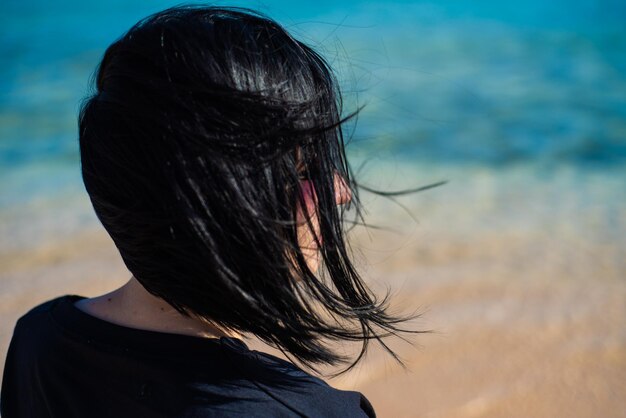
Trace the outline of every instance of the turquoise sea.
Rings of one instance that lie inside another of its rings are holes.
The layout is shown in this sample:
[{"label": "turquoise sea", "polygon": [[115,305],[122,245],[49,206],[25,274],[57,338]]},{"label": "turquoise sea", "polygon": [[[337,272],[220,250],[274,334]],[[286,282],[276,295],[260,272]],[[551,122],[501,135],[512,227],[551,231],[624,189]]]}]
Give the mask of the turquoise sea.
[{"label": "turquoise sea", "polygon": [[[517,189],[531,191],[554,180],[561,187],[537,197],[547,212],[564,200],[575,202],[578,211],[589,205],[603,207],[603,239],[625,228],[626,203],[626,3],[618,0],[543,1],[505,2],[492,0],[295,2],[269,0],[216,3],[256,8],[278,20],[297,36],[320,50],[338,73],[345,95],[347,112],[365,104],[357,122],[346,126],[351,140],[348,150],[356,165],[367,160],[389,173],[391,167],[404,167],[416,176],[400,178],[397,186],[452,179],[451,186],[436,193],[461,193],[464,178],[473,178],[473,187],[487,187],[471,174],[489,172],[489,179],[511,179]],[[0,5],[0,247],[1,252],[10,252],[69,235],[95,224],[79,175],[76,118],[81,98],[88,92],[88,81],[105,48],[141,17],[174,4],[166,1],[4,0]],[[500,180],[496,188],[510,194],[510,184]],[[524,213],[510,222],[524,224]],[[507,217],[503,208],[498,223]]]}]

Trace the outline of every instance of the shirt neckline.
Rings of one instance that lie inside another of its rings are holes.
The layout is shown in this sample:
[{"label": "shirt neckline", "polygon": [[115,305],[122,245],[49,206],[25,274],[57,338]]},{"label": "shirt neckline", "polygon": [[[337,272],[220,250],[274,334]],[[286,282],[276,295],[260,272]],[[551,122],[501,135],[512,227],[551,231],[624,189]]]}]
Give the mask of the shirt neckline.
[{"label": "shirt neckline", "polygon": [[250,352],[243,340],[233,337],[203,337],[132,328],[106,321],[91,315],[79,309],[74,303],[86,297],[75,295],[67,295],[57,299],[51,311],[54,322],[72,336],[88,344],[94,344],[130,351],[150,352],[156,354],[163,354],[184,353],[184,355],[197,354],[201,353],[205,355],[211,350],[221,349],[225,346],[240,352]]}]

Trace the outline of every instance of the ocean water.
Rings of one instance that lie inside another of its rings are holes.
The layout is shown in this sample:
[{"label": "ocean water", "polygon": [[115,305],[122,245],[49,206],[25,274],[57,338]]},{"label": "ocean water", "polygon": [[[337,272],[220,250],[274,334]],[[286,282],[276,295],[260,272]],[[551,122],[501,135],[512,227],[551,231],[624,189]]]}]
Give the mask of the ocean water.
[{"label": "ocean water", "polygon": [[[578,181],[557,182],[568,186],[546,193],[545,209],[562,201],[553,197],[585,193],[608,212],[597,215],[619,219],[616,230],[623,230],[626,184],[626,3],[618,0],[544,1],[532,0],[522,3],[490,1],[357,1],[335,2],[325,0],[302,4],[284,1],[217,2],[256,8],[277,19],[293,33],[322,52],[338,74],[344,92],[347,112],[364,104],[357,121],[346,126],[350,139],[348,151],[356,165],[373,160],[378,170],[390,172],[393,164],[411,167],[417,183],[463,177],[461,173],[490,172],[490,178],[506,178],[513,171],[518,185],[530,189],[562,172]],[[141,17],[174,4],[166,1],[78,1],[4,0],[0,5],[0,157],[0,251],[9,252],[68,235],[97,224],[80,183],[76,120],[81,98],[89,92],[89,78],[107,46]],[[507,190],[507,183],[498,183],[498,190]],[[612,189],[596,192],[604,183]]]}]

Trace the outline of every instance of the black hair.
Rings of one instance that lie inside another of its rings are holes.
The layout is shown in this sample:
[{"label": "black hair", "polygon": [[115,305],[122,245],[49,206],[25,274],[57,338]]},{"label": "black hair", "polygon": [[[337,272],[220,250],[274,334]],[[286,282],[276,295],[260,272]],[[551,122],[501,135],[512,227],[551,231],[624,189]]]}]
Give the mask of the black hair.
[{"label": "black hair", "polygon": [[[410,318],[388,314],[388,298],[379,301],[364,283],[351,261],[345,240],[344,213],[351,206],[360,214],[359,196],[345,154],[342,130],[343,119],[340,91],[327,62],[310,47],[292,37],[274,21],[249,9],[200,6],[177,6],[141,20],[108,48],[95,74],[96,91],[84,101],[79,118],[80,148],[83,180],[96,213],[117,247],[126,265],[146,290],[166,301],[184,315],[197,317],[224,329],[250,333],[312,368],[317,363],[335,364],[347,360],[328,345],[333,340],[362,341],[362,351],[351,367],[364,355],[369,340],[381,338],[402,331],[397,324]],[[303,206],[302,177],[314,185],[321,236],[315,238],[320,248],[324,269],[319,275],[310,270],[298,244],[296,210]],[[335,174],[340,175],[352,191],[352,200],[346,207],[335,205]]]}]

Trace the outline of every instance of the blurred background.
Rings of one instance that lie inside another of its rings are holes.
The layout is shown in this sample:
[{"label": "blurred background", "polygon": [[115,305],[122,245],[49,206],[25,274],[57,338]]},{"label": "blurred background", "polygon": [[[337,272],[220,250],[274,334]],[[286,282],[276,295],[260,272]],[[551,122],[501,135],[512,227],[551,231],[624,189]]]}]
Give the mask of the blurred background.
[{"label": "blurred background", "polygon": [[[446,185],[392,200],[362,192],[367,221],[386,230],[355,228],[352,232],[354,254],[373,289],[383,293],[388,286],[395,293],[397,310],[421,309],[423,315],[415,327],[435,331],[413,338],[414,346],[392,341],[408,365],[404,370],[378,349],[352,373],[330,381],[333,386],[364,392],[381,417],[626,417],[626,3],[621,0],[570,0],[510,2],[488,0],[296,2],[267,0],[214,3],[251,7],[269,15],[325,56],[337,73],[344,92],[346,113],[364,104],[357,121],[347,125],[348,154],[359,181],[375,189],[398,190],[447,180]],[[0,304],[0,350],[3,360],[16,319],[34,305],[62,294],[96,296],[124,283],[129,276],[91,209],[80,179],[76,120],[81,99],[89,92],[89,78],[107,46],[141,17],[175,4],[158,0],[56,1],[4,0],[0,4]]]}]

